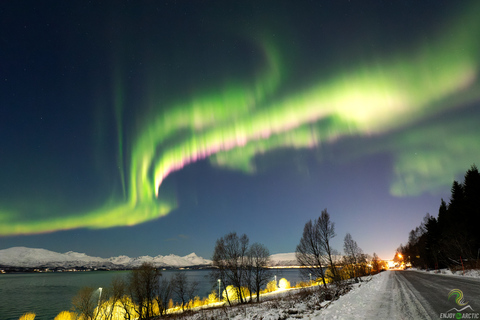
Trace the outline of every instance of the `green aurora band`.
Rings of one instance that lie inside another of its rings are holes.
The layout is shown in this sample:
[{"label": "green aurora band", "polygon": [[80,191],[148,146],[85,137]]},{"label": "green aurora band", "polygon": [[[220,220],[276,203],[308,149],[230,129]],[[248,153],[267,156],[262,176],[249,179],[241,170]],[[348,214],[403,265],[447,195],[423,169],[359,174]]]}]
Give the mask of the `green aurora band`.
[{"label": "green aurora band", "polygon": [[[102,207],[92,211],[52,218],[23,221],[15,210],[0,210],[0,236],[31,234],[78,228],[94,229],[134,225],[164,216],[177,207],[175,201],[162,198],[160,187],[168,175],[195,161],[208,158],[215,165],[251,173],[255,171],[253,157],[280,148],[312,148],[324,143],[333,143],[344,137],[372,137],[390,134],[424,119],[456,108],[479,98],[477,81],[480,51],[480,22],[474,13],[479,11],[475,7],[433,43],[422,43],[414,53],[406,53],[361,65],[357,69],[341,71],[331,79],[323,79],[303,90],[281,98],[277,97],[286,73],[280,53],[273,43],[262,40],[260,44],[265,57],[265,68],[254,81],[245,84],[232,83],[209,94],[204,94],[168,108],[151,117],[133,143],[128,164],[120,160],[119,167],[129,167],[127,174],[120,170],[124,201],[110,200]],[[475,123],[461,123],[453,121],[451,129],[433,127],[392,136],[390,143],[379,144],[372,152],[391,152],[394,156],[394,179],[390,192],[395,196],[416,195],[450,184],[454,176],[470,164],[456,163],[453,154],[466,144],[457,140],[469,141],[471,149],[480,150],[480,143],[465,128],[475,127]],[[116,118],[119,137],[121,134],[121,97],[116,93]],[[456,130],[460,134],[447,136],[449,130]],[[453,155],[448,158],[437,156],[449,152]],[[412,160],[409,155],[418,152],[418,158]],[[120,154],[124,145],[119,142]]]}]

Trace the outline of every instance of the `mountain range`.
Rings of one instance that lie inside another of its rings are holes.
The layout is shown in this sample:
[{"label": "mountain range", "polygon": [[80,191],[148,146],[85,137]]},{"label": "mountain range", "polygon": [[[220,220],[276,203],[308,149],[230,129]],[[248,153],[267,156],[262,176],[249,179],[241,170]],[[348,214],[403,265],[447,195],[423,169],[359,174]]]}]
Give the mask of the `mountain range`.
[{"label": "mountain range", "polygon": [[[163,256],[159,255],[154,257],[148,256],[143,256],[132,258],[124,255],[108,258],[93,257],[85,254],[71,251],[64,253],[58,253],[44,249],[21,247],[12,247],[12,248],[0,250],[0,267],[39,268],[93,268],[116,269],[129,269],[137,267],[146,262],[151,263],[158,267],[180,267],[207,266],[211,265],[212,261],[198,256],[194,253],[182,257],[172,254]],[[295,253],[282,253],[270,255],[270,266],[293,266],[297,265],[295,257]]]},{"label": "mountain range", "polygon": [[12,248],[0,250],[0,266],[12,267],[35,268],[43,267],[50,268],[58,267],[69,268],[79,267],[86,268],[128,269],[137,267],[146,262],[152,263],[158,267],[185,267],[211,265],[211,261],[198,256],[194,253],[181,257],[173,254],[164,256],[160,255],[154,257],[148,256],[143,256],[132,258],[123,255],[118,257],[104,258],[88,256],[84,253],[79,253],[71,251],[64,253],[59,253],[43,249],[20,247],[12,247]]}]

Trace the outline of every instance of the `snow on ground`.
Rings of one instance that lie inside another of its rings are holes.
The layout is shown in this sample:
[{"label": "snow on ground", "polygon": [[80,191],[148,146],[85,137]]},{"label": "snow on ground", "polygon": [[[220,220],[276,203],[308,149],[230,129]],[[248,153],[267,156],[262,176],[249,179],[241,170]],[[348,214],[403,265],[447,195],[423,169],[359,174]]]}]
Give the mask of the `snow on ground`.
[{"label": "snow on ground", "polygon": [[430,270],[426,270],[413,268],[410,268],[405,270],[409,270],[421,272],[445,275],[462,276],[467,277],[480,278],[480,269],[473,269],[462,271],[463,270],[458,270],[453,272],[449,269]]},{"label": "snow on ground", "polygon": [[[335,319],[366,319],[374,317],[380,319],[421,319],[426,317],[425,310],[418,307],[418,301],[403,283],[397,279],[394,273],[390,271],[386,271],[371,277],[364,277],[362,282],[352,285],[350,291],[342,295],[336,300],[325,299],[325,292],[314,288],[309,292],[301,289],[294,289],[274,292],[263,297],[263,303],[250,305],[250,304],[224,308],[202,310],[194,314],[180,316],[175,319],[190,320],[219,319],[248,320],[292,320],[305,319],[312,320]],[[434,273],[463,276],[463,271],[453,273],[446,269]],[[465,272],[465,276],[480,277],[480,273],[477,269]]]},{"label": "snow on ground", "polygon": [[280,319],[285,320],[312,319],[363,319],[368,318],[373,314],[383,314],[379,310],[375,310],[376,304],[382,297],[387,289],[387,284],[389,277],[389,272],[383,272],[372,277],[363,278],[362,282],[352,285],[352,290],[333,301],[325,300],[325,293],[314,288],[313,291],[308,293],[299,289],[278,291],[263,299],[273,299],[260,304],[248,305],[239,305],[232,307],[206,310],[202,310],[194,314],[179,316],[178,319],[187,320],[220,319],[247,320],[276,320]]},{"label": "snow on ground", "polygon": [[356,284],[350,292],[342,296],[337,300],[332,302],[328,307],[319,311],[311,317],[306,317],[302,319],[313,319],[317,320],[324,319],[365,319],[370,318],[372,314],[380,314],[372,310],[376,308],[378,303],[385,294],[390,272],[386,271],[374,276],[367,282],[363,282]]}]

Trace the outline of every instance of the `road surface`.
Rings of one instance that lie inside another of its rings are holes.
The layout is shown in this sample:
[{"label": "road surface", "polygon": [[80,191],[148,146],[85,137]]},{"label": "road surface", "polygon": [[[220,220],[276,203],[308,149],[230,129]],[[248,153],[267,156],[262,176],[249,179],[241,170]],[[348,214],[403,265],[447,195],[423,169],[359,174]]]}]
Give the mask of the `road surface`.
[{"label": "road surface", "polygon": [[[393,271],[391,284],[394,296],[396,291],[400,296],[402,301],[412,301],[411,306],[414,306],[412,315],[418,314],[432,319],[446,318],[451,317],[448,313],[455,313],[455,318],[463,319],[456,313],[460,313],[463,318],[480,319],[480,279],[464,277],[433,274],[411,271]],[[462,306],[458,305],[455,301],[459,294],[452,293],[449,299],[449,293],[455,289],[460,290],[463,294],[463,302],[467,304]],[[462,309],[463,311],[457,312]]]},{"label": "road surface", "polygon": [[[382,293],[378,303],[372,306],[373,318],[376,312],[383,317],[390,319],[440,319],[444,318],[449,319],[480,319],[480,279],[436,274],[431,274],[413,271],[390,271]],[[462,306],[458,305],[455,301],[459,294],[452,294],[449,299],[450,292],[455,289],[460,290],[463,294],[463,302],[468,304]]]},{"label": "road surface", "polygon": [[[387,271],[373,277],[369,282],[361,283],[360,286],[338,300],[318,314],[307,318],[316,320],[331,319],[443,319],[480,319],[480,278],[474,278],[425,273],[414,271]],[[461,291],[463,295],[464,306],[457,305],[456,300]],[[457,289],[457,294],[448,295],[453,289]]]}]

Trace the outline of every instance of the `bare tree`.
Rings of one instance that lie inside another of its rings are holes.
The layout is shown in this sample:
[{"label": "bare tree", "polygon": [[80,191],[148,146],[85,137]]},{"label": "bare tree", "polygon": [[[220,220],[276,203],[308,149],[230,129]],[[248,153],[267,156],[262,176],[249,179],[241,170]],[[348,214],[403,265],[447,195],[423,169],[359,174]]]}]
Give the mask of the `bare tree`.
[{"label": "bare tree", "polygon": [[358,276],[364,276],[369,274],[370,269],[368,265],[369,258],[367,254],[363,253],[363,251],[362,251],[359,256],[357,262],[357,266]]},{"label": "bare tree", "polygon": [[353,239],[350,233],[347,233],[344,239],[344,250],[346,261],[349,266],[351,266],[355,280],[357,283],[359,281],[358,276],[358,267],[359,259],[361,258],[362,252],[361,248],[358,247],[357,243]]},{"label": "bare tree", "polygon": [[176,296],[182,303],[182,310],[185,310],[185,307],[190,300],[193,300],[196,289],[199,283],[195,281],[189,283],[187,277],[186,273],[182,272],[178,272],[174,274],[174,275],[171,281],[171,285],[172,291]]},{"label": "bare tree", "polygon": [[318,219],[308,221],[305,225],[302,237],[299,244],[296,249],[296,257],[299,264],[303,267],[301,271],[305,277],[312,275],[316,278],[321,278],[326,288],[325,272],[324,268],[329,266],[331,270],[334,279],[338,280],[338,275],[334,260],[333,259],[334,252],[330,242],[333,237],[335,237],[334,224],[330,219],[330,216],[325,208]]},{"label": "bare tree", "polygon": [[381,272],[380,271],[380,260],[377,254],[374,251],[373,256],[371,262],[372,267],[372,271],[375,273]]},{"label": "bare tree", "polygon": [[338,281],[339,277],[336,266],[333,256],[335,252],[331,245],[331,239],[336,236],[335,231],[335,225],[330,219],[330,215],[325,208],[321,213],[321,215],[315,222],[316,227],[318,228],[320,244],[323,249],[327,263],[329,267],[334,281]]},{"label": "bare tree", "polygon": [[129,285],[130,295],[136,306],[136,311],[138,314],[140,319],[147,319],[153,316],[153,304],[156,300],[159,289],[159,279],[161,275],[160,271],[151,263],[143,263],[139,268],[132,270],[129,276]]},{"label": "bare tree", "polygon": [[296,259],[300,266],[302,266],[301,273],[306,277],[313,275],[316,279],[321,278],[325,287],[326,287],[325,277],[323,256],[324,252],[319,240],[318,231],[317,233],[312,221],[310,220],[305,224],[303,234],[299,244],[296,248]]},{"label": "bare tree", "polygon": [[[235,288],[237,297],[242,304],[246,302],[242,288],[242,286],[247,286],[247,275],[248,255],[247,257],[249,239],[244,233],[240,238],[234,231],[217,240],[212,260],[215,268],[211,276],[215,281],[220,278],[222,286],[226,289],[227,285],[230,284]],[[227,292],[227,300],[230,304],[230,300]]]},{"label": "bare tree", "polygon": [[[231,306],[231,303],[230,298],[227,291],[226,292],[226,288],[229,282],[229,277],[227,277],[228,270],[226,268],[226,264],[225,264],[221,261],[220,261],[216,263],[214,262],[213,264],[215,267],[210,274],[211,281],[214,283],[214,287],[219,286],[219,291],[221,287],[221,291],[225,292],[225,297],[229,305]],[[222,296],[221,292],[220,292],[218,297],[220,302],[222,300]],[[218,280],[218,285],[217,283]]]},{"label": "bare tree", "polygon": [[[126,289],[126,284],[123,278],[119,276],[115,276],[112,280],[110,284],[107,288],[103,288],[101,295],[101,300],[99,299],[100,308],[99,312],[102,314],[98,318],[106,320],[111,320],[114,316],[118,309],[118,308],[122,308],[123,304],[122,301],[123,297],[127,294]],[[129,318],[126,314],[125,319]]]},{"label": "bare tree", "polygon": [[[74,299],[74,306],[77,311],[81,308],[80,305],[85,306],[85,309],[91,308],[95,309],[95,306],[100,306],[100,310],[97,311],[96,317],[98,318],[107,320],[112,319],[119,308],[123,309],[124,319],[128,320],[132,319],[134,315],[134,311],[128,291],[129,284],[126,282],[124,277],[118,276],[114,276],[109,287],[103,288],[100,296],[100,290],[91,288],[81,290]],[[101,307],[107,302],[108,307]],[[88,303],[91,306],[87,307]]]},{"label": "bare tree", "polygon": [[97,313],[94,311],[97,306],[98,302],[98,296],[94,294],[99,290],[89,287],[82,287],[72,300],[73,307],[75,312],[81,315],[82,319],[89,320],[95,320],[97,317]]},{"label": "bare tree", "polygon": [[159,290],[157,298],[157,303],[159,308],[160,314],[161,315],[165,315],[167,311],[169,301],[172,295],[172,281],[170,281],[166,279],[162,279],[161,284],[160,282]]},{"label": "bare tree", "polygon": [[261,301],[260,300],[260,293],[261,287],[267,283],[270,277],[270,273],[268,267],[267,269],[270,259],[270,254],[268,249],[264,245],[257,243],[255,243],[250,246],[248,253],[249,263],[248,262],[250,272],[249,275],[249,279],[250,287],[249,285],[250,296],[254,290],[257,294],[257,302]]}]

